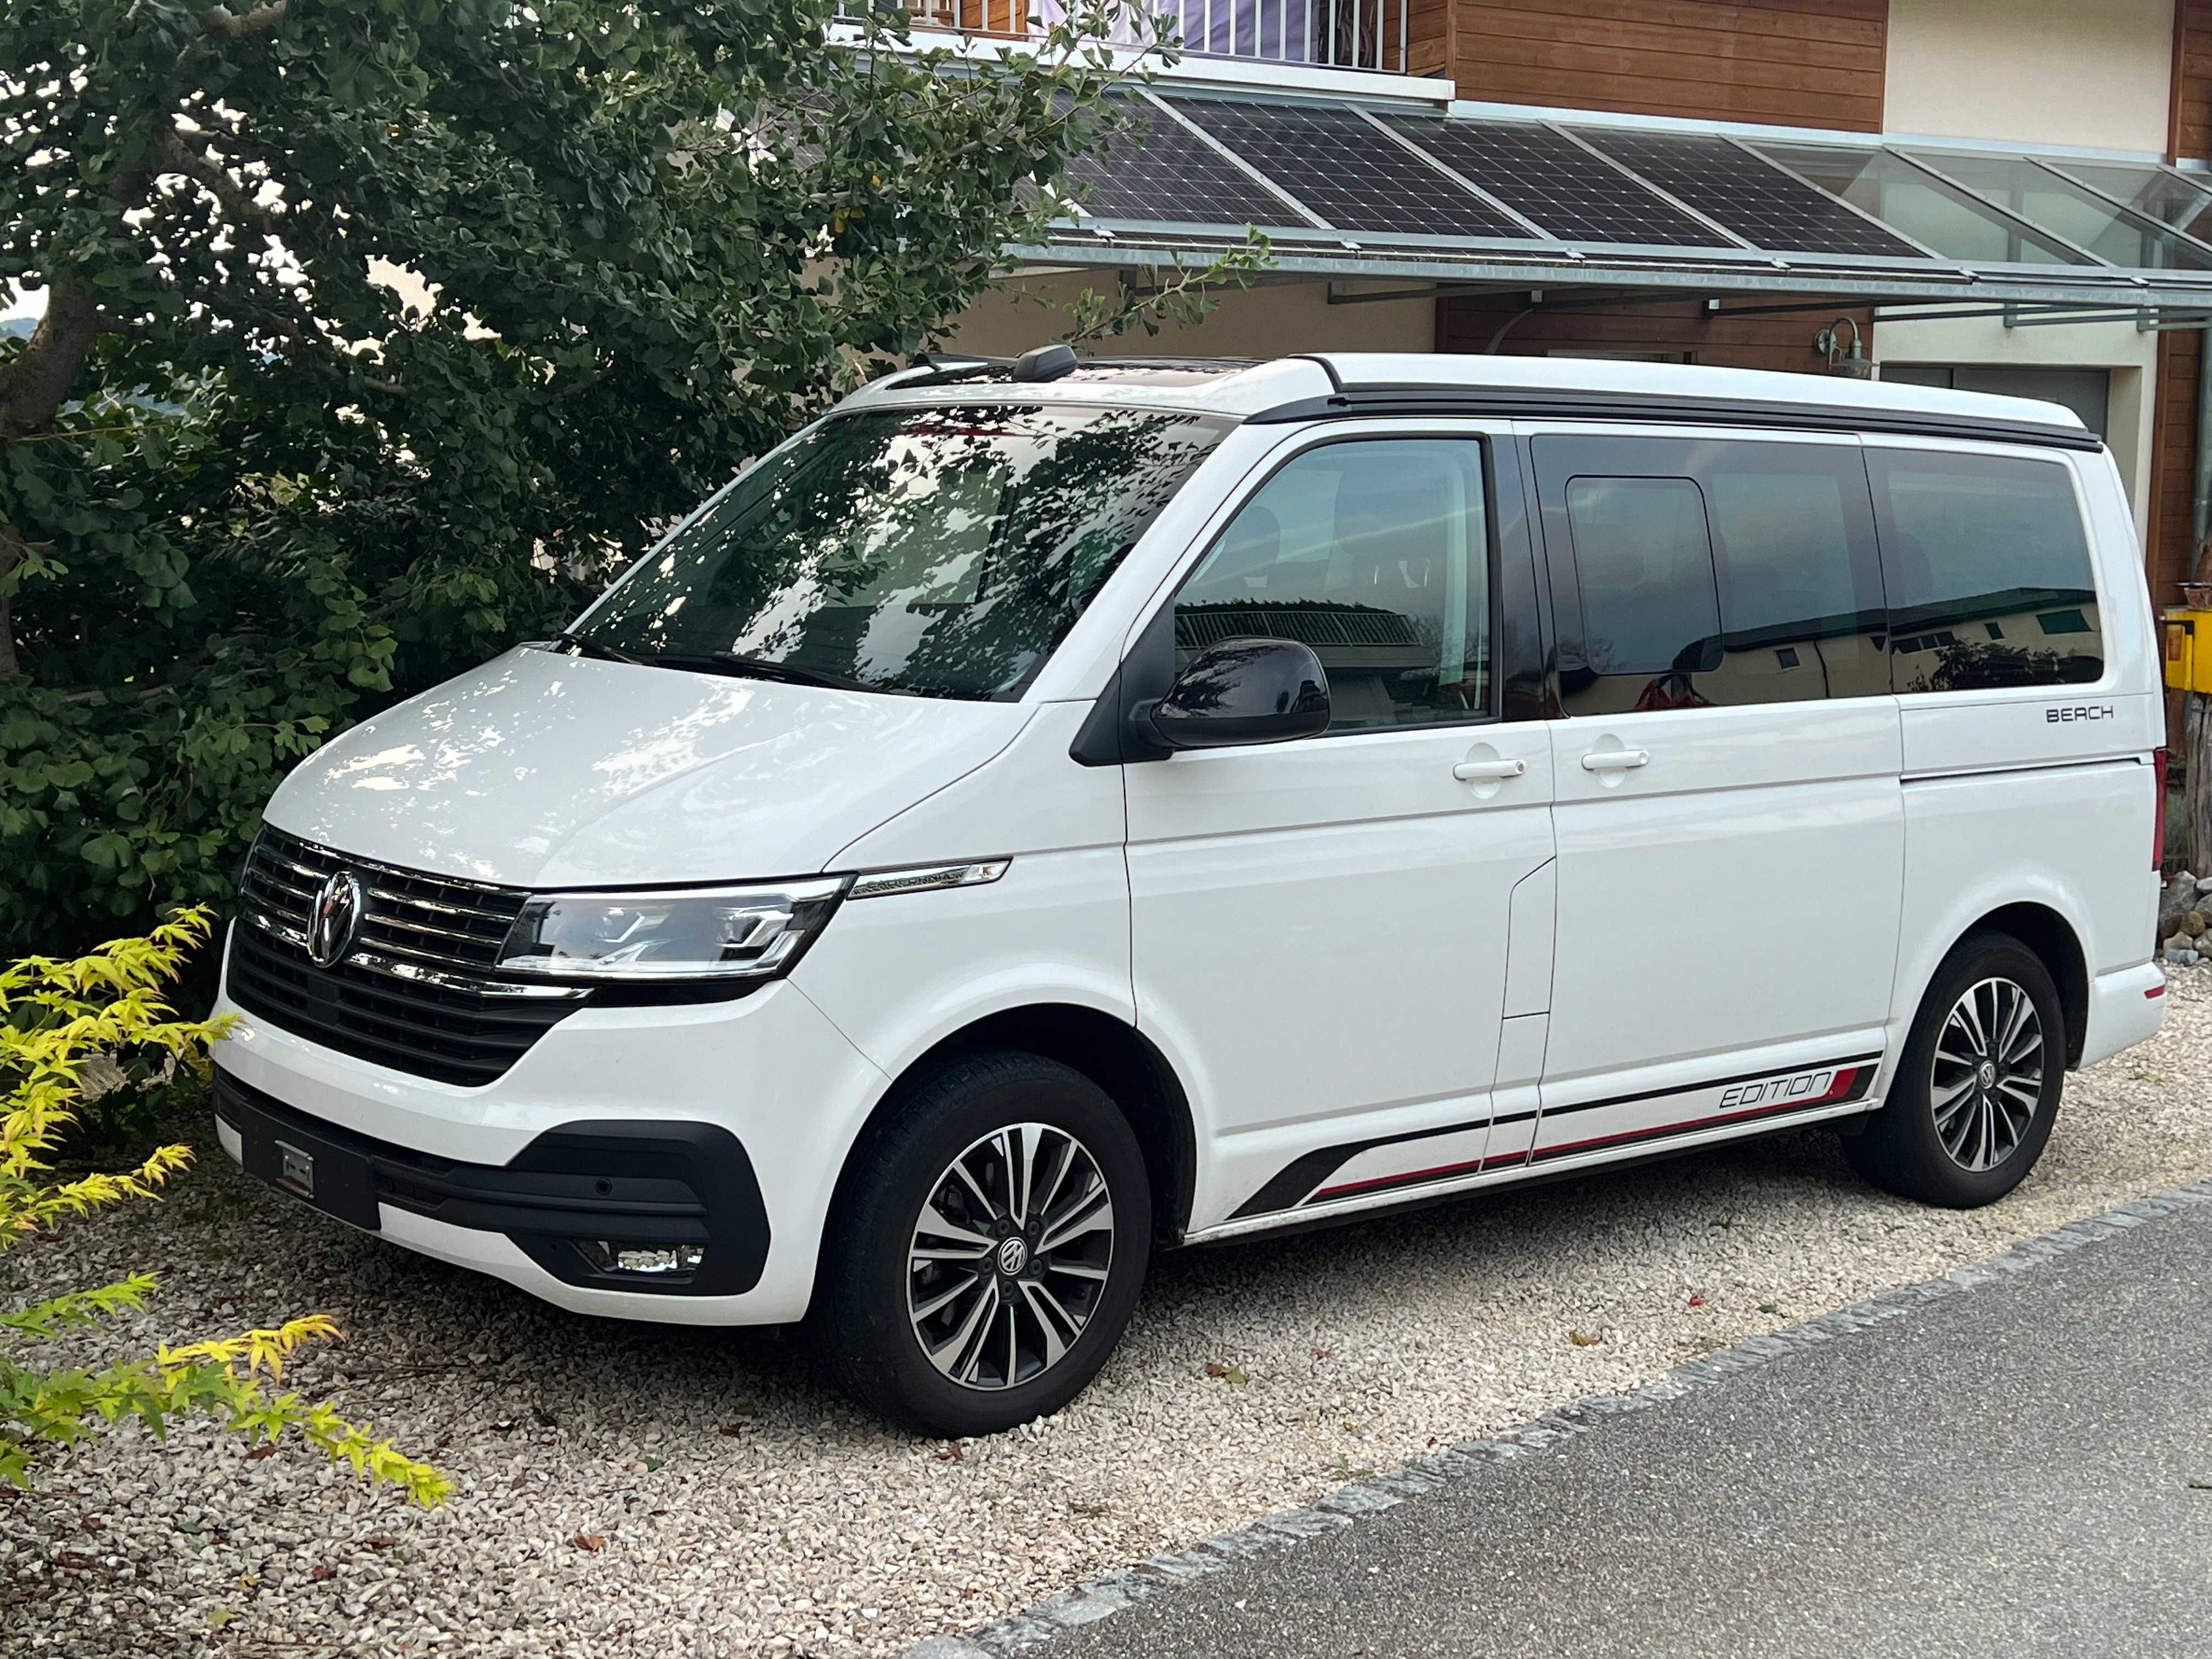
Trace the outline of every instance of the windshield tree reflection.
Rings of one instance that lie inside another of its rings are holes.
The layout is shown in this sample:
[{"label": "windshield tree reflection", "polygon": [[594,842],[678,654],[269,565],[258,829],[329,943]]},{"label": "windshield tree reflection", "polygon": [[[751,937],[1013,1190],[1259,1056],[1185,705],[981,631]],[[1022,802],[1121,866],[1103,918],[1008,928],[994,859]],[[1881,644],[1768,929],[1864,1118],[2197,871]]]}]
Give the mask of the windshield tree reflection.
[{"label": "windshield tree reflection", "polygon": [[675,667],[757,672],[869,690],[970,699],[1014,696],[1229,424],[1218,420],[1150,411],[980,405],[852,415],[830,420],[746,475],[674,533],[586,617],[574,636],[585,648]]}]

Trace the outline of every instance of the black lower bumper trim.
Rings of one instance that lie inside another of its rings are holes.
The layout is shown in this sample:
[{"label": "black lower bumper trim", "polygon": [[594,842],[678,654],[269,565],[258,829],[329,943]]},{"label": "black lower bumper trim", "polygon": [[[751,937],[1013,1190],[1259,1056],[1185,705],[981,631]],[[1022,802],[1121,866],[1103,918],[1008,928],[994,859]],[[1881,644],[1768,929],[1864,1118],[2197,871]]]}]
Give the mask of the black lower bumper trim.
[{"label": "black lower bumper trim", "polygon": [[[380,1230],[380,1205],[388,1205],[453,1225],[503,1234],[555,1277],[572,1285],[651,1293],[729,1296],[753,1289],[763,1271],[771,1234],[758,1182],[744,1146],[726,1128],[698,1122],[611,1120],[574,1122],[541,1134],[505,1166],[441,1159],[368,1136],[298,1110],[218,1069],[215,1090],[216,1115],[240,1135],[247,1171],[360,1228]],[[577,1248],[578,1240],[603,1240],[647,1249],[701,1246],[700,1265],[693,1272],[647,1274],[602,1271]]]}]

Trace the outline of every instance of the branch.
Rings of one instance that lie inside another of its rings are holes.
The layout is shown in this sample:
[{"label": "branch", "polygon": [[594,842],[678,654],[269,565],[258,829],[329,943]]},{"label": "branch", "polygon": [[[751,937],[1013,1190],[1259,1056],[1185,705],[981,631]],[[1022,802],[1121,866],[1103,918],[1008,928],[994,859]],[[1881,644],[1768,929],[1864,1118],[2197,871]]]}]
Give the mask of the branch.
[{"label": "branch", "polygon": [[49,427],[66,399],[70,387],[100,328],[97,305],[89,292],[58,274],[51,283],[47,307],[21,353],[0,377],[0,441],[9,441]]},{"label": "branch", "polygon": [[178,171],[204,185],[240,220],[258,220],[265,235],[277,234],[270,210],[256,203],[242,191],[226,170],[208,160],[204,155],[191,149],[173,124],[164,124],[155,134],[156,143]]},{"label": "branch", "polygon": [[289,9],[289,0],[270,0],[270,3],[258,5],[240,16],[222,5],[212,6],[203,14],[200,20],[203,27],[210,31],[221,33],[234,40],[242,40],[252,34],[274,27],[283,21]]},{"label": "branch", "polygon": [[[1060,338],[1070,344],[1101,340],[1139,327],[1156,336],[1165,327],[1192,328],[1218,306],[1211,290],[1225,287],[1249,288],[1256,275],[1273,264],[1271,244],[1264,234],[1248,225],[1245,243],[1224,252],[1207,265],[1192,268],[1176,262],[1165,281],[1158,278],[1148,291],[1124,282],[1118,302],[1105,300],[1088,288],[1065,306],[1073,326]],[[1038,302],[1057,309],[1053,301],[1039,299]]]}]

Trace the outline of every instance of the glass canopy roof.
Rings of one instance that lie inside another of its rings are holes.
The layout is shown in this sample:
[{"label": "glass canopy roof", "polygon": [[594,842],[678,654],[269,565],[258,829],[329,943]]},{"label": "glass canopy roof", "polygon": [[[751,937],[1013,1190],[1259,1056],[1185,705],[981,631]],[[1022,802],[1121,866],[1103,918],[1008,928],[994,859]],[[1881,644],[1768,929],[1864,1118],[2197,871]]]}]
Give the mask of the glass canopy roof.
[{"label": "glass canopy roof", "polygon": [[1248,224],[1267,233],[1284,270],[1345,275],[1419,273],[1442,280],[1836,293],[1926,302],[1960,297],[2169,313],[2212,310],[2212,180],[2151,163],[1847,139],[1775,139],[1547,119],[1417,113],[1341,101],[1168,89],[1124,94],[1114,104],[1121,125],[1104,155],[1073,167],[1076,200],[1040,255],[1131,264],[1150,249],[1176,258],[1240,240]]}]

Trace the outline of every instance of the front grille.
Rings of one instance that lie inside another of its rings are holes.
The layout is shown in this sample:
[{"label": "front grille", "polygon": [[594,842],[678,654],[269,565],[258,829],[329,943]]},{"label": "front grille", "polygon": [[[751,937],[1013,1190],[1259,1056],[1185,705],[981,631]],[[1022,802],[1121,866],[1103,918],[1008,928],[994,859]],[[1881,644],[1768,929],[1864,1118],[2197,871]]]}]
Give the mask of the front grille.
[{"label": "front grille", "polygon": [[[230,955],[228,990],[239,1006],[292,1032],[343,1053],[422,1077],[473,1087],[501,1076],[546,1030],[586,1000],[585,990],[520,982],[493,970],[499,947],[528,896],[524,890],[428,875],[345,855],[264,825],[249,854],[240,890],[240,913]],[[314,966],[305,948],[312,905],[325,878],[343,869],[360,879],[366,903],[348,956],[326,969]]]}]

